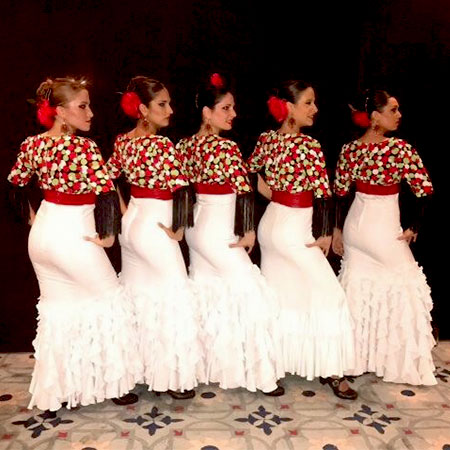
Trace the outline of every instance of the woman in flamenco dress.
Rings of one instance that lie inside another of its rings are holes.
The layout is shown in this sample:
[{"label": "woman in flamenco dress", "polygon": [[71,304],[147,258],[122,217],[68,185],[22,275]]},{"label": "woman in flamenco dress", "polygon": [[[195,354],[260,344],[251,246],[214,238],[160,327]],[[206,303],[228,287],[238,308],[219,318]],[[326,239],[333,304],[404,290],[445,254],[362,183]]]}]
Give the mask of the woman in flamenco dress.
[{"label": "woman in flamenco dress", "polygon": [[331,193],[322,150],[318,141],[302,132],[303,128],[313,125],[314,118],[318,110],[315,103],[315,92],[311,85],[301,80],[291,80],[281,84],[268,101],[269,110],[279,125],[279,129],[262,133],[247,163],[251,172],[263,171],[265,182],[259,181],[262,193],[271,200],[259,224],[258,237],[261,248],[261,270],[271,288],[275,290],[280,300],[280,314],[278,318],[278,327],[281,332],[282,352],[284,371],[311,379],[319,376],[322,384],[329,384],[335,395],[341,398],[354,400],[358,394],[351,388],[343,376],[345,371],[353,367],[353,333],[349,310],[344,292],[326,258],[330,247],[333,224],[329,214],[332,210]]},{"label": "woman in flamenco dress", "polygon": [[[137,402],[136,394],[127,394],[142,377],[142,368],[134,353],[137,341],[132,307],[103,248],[112,246],[120,224],[119,202],[98,147],[92,140],[75,134],[76,130],[89,131],[92,115],[86,81],[72,78],[57,78],[44,81],[37,90],[38,120],[49,129],[44,133],[29,137],[22,143],[16,162],[7,179],[16,187],[11,192],[14,202],[22,216],[31,224],[29,239],[29,255],[39,282],[38,322],[37,335],[33,342],[35,362],[30,389],[32,396],[28,408],[35,406],[53,415],[64,403],[68,408],[96,403],[112,397],[118,405]],[[36,174],[44,199],[36,213],[30,205],[24,188]]]},{"label": "woman in flamenco dress", "polygon": [[[388,136],[399,127],[401,116],[398,100],[384,90],[369,90],[363,96],[359,110],[353,109],[353,121],[367,130],[360,138],[343,146],[337,166],[334,188],[338,201],[333,246],[334,251],[343,256],[339,279],[346,293],[355,327],[356,366],[350,373],[355,376],[369,371],[389,382],[428,385],[436,384],[431,350],[434,344],[430,322],[431,318],[432,301],[426,280],[408,245],[416,239],[425,208],[433,191],[432,183],[417,151],[406,140]],[[399,203],[400,184],[405,181],[414,195],[415,201],[409,218],[403,216],[403,230],[401,225]],[[351,193],[355,190],[354,199]]]},{"label": "woman in flamenco dress", "polygon": [[218,382],[222,389],[242,387],[251,391],[262,390],[265,394],[275,396],[283,395],[284,389],[277,385],[277,379],[284,374],[280,364],[279,343],[275,319],[278,311],[276,298],[268,288],[259,270],[251,261],[245,249],[251,250],[254,244],[255,234],[253,227],[253,196],[240,150],[235,142],[220,136],[221,132],[230,130],[236,116],[234,98],[223,77],[216,73],[197,91],[196,106],[201,122],[199,131],[194,135],[179,142],[177,147],[184,157],[189,179],[194,185],[196,193],[196,204],[194,210],[194,227],[188,230],[186,234],[190,257],[190,276],[194,282],[200,317],[200,325],[206,356],[207,382]]},{"label": "woman in flamenco dress", "polygon": [[194,300],[184,261],[178,241],[182,239],[185,227],[192,224],[192,204],[187,189],[188,183],[180,156],[169,139],[157,133],[162,128],[168,126],[172,111],[169,92],[165,86],[157,80],[138,75],[131,80],[121,102],[124,112],[136,121],[136,126],[130,131],[117,137],[112,155],[107,164],[111,176],[114,180],[123,173],[131,188],[130,203],[124,209],[120,239],[122,259],[121,281],[134,302],[138,325],[139,340],[138,353],[144,365],[144,380],[150,391],[166,392],[176,399],[189,399],[195,396],[194,388],[204,377],[203,351],[200,341]]}]

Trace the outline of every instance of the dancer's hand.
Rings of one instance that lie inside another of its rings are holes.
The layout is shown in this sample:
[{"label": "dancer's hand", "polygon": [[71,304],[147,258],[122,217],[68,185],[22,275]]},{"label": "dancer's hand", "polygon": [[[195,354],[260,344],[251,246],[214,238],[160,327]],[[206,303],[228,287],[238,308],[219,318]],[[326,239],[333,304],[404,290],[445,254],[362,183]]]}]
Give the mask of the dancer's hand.
[{"label": "dancer's hand", "polygon": [[320,248],[326,257],[328,255],[332,240],[332,236],[331,235],[329,236],[322,236],[318,238],[315,242],[310,244],[306,244],[306,247],[311,248],[316,246]]},{"label": "dancer's hand", "polygon": [[255,232],[256,231],[252,230],[247,232],[246,232],[244,236],[240,238],[238,242],[233,244],[229,244],[230,249],[231,248],[235,248],[242,247],[246,249],[247,249],[247,253],[250,254],[255,244],[256,236]]},{"label": "dancer's hand", "polygon": [[401,240],[405,240],[409,246],[411,242],[411,241],[415,243],[418,235],[418,233],[411,230],[412,229],[407,229],[396,239]]},{"label": "dancer's hand", "polygon": [[98,235],[97,233],[94,237],[88,236],[84,236],[84,240],[91,242],[99,246],[104,248],[108,248],[112,246],[114,243],[115,239],[115,235],[109,235],[102,239],[100,239]]},{"label": "dancer's hand", "polygon": [[260,174],[258,174],[257,177],[257,186],[258,192],[266,198],[266,199],[271,200],[272,195],[272,191],[271,190]]},{"label": "dancer's hand", "polygon": [[28,223],[31,227],[33,225],[36,215],[35,211],[34,210],[29,203],[29,218]]},{"label": "dancer's hand", "polygon": [[158,226],[165,231],[169,238],[179,242],[183,239],[184,229],[184,227],[180,227],[175,233],[172,229],[165,226],[161,223],[158,222]]},{"label": "dancer's hand", "polygon": [[332,249],[334,253],[342,257],[344,253],[343,239],[342,230],[338,229],[339,228],[334,228],[333,232],[332,245]]}]

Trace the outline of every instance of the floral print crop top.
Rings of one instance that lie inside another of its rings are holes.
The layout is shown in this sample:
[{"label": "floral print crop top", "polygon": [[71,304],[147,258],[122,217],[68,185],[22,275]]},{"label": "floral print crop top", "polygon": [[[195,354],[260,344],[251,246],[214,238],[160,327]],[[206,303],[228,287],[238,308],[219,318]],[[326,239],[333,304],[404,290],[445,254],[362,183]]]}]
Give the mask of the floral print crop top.
[{"label": "floral print crop top", "polygon": [[125,134],[117,136],[114,146],[114,151],[107,163],[107,167],[112,178],[115,179],[120,177],[122,170],[129,184],[152,189],[167,189],[172,192],[180,188],[189,184],[183,165],[181,156],[174,146],[172,142],[166,137],[155,135],[150,136],[130,137]]},{"label": "floral print crop top", "polygon": [[37,175],[40,188],[44,190],[51,190],[71,194],[83,194],[93,192],[97,194],[109,192],[114,190],[114,186],[105,168],[105,164],[97,145],[91,140],[84,137],[73,135],[53,136],[37,135],[28,137],[21,145],[17,160],[8,177],[10,182],[18,186],[24,186],[29,183],[33,175]]},{"label": "floral print crop top", "polygon": [[335,193],[340,196],[347,195],[353,182],[357,180],[375,185],[388,185],[397,184],[404,180],[408,183],[413,193],[419,198],[433,193],[433,187],[428,173],[424,166],[420,157],[415,149],[404,140],[393,137],[378,143],[365,143],[358,140],[353,141],[343,146],[338,162],[334,186]]},{"label": "floral print crop top", "polygon": [[246,168],[239,149],[236,143],[230,140],[214,135],[201,136],[195,135],[187,139],[183,139],[177,144],[177,148],[183,156],[189,179],[192,183],[229,184],[235,193],[240,194],[248,193],[252,191],[248,178]]},{"label": "floral print crop top", "polygon": [[312,137],[302,134],[286,134],[271,130],[261,134],[259,138],[254,151],[247,162],[250,172],[257,172],[264,168],[265,174],[265,181],[272,190],[296,193],[307,191],[313,191],[315,198],[330,198],[331,192],[324,157],[319,142]]}]

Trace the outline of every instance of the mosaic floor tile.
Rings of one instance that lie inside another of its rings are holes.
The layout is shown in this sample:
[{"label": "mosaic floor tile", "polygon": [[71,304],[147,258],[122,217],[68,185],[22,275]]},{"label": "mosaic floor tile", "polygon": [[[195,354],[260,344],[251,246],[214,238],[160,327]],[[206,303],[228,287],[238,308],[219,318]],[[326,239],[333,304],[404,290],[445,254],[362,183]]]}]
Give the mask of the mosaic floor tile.
[{"label": "mosaic floor tile", "polygon": [[450,342],[440,342],[433,352],[437,369],[438,385],[429,387],[421,387],[383,382],[371,373],[351,379],[352,385],[360,394],[354,402],[337,399],[328,387],[294,376],[288,376],[282,381],[287,393],[282,397],[274,398],[240,389],[224,391],[213,384],[200,386],[194,399],[185,401],[175,400],[167,395],[155,396],[142,385],[133,390],[141,398],[135,405],[117,406],[110,401],[71,410],[61,409],[55,419],[36,409],[27,410],[29,400],[28,387],[34,361],[28,353],[2,354],[0,358],[0,450],[253,450],[450,450]]}]

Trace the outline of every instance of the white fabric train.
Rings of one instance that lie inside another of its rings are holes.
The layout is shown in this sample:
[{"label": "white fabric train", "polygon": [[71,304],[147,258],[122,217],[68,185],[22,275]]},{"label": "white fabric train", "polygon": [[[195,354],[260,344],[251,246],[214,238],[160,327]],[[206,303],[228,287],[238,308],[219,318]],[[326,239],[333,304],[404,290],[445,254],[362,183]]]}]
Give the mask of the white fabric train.
[{"label": "white fabric train", "polygon": [[144,364],[144,380],[148,385],[148,389],[163,392],[169,390],[192,390],[198,383],[204,381],[204,364],[203,351],[199,338],[198,323],[192,290],[180,248],[179,243],[169,238],[163,230],[158,226],[159,222],[170,228],[172,220],[172,200],[164,200],[149,198],[137,198],[131,197],[127,211],[123,217],[120,240],[122,251],[122,270],[120,278],[127,291],[133,299],[138,322],[139,344],[136,357],[140,357]]},{"label": "white fabric train", "polygon": [[42,410],[58,410],[65,401],[68,408],[78,405],[88,405],[109,398],[119,397],[129,392],[140,379],[142,370],[139,361],[135,356],[137,338],[131,302],[127,299],[120,285],[115,272],[104,250],[95,244],[84,240],[83,236],[92,236],[95,232],[93,210],[95,205],[59,205],[43,200],[29,235],[29,254],[39,282],[40,294],[37,336],[33,342],[35,350],[35,364],[30,390],[32,397],[28,408],[35,406]]},{"label": "white fabric train", "polygon": [[278,324],[282,334],[282,353],[284,368],[286,372],[303,376],[310,380],[318,376],[342,376],[345,370],[354,367],[354,348],[352,324],[344,292],[327,260],[319,248],[309,248],[305,245],[314,242],[311,229],[312,223],[312,208],[299,208],[289,207],[272,201],[267,207],[258,228],[258,237],[261,247],[261,270],[268,283],[276,292],[280,299],[280,312]]},{"label": "white fabric train", "polygon": [[244,248],[229,248],[229,244],[237,242],[238,238],[233,234],[234,225],[236,194],[217,195],[198,194],[194,212],[195,227],[187,231],[186,236],[190,251],[190,275],[195,282],[196,298],[199,303],[201,335],[206,350],[207,382],[218,382],[223,389],[243,387],[251,391],[258,389],[268,393],[277,388],[276,380],[284,375],[279,358],[279,341],[275,318],[278,312],[276,298],[268,287],[258,268],[252,263]]},{"label": "white fabric train", "polygon": [[343,233],[344,241],[344,257],[339,278],[347,295],[350,309],[356,325],[356,368],[349,373],[358,375],[368,371],[374,372],[388,382],[431,385],[436,384],[431,350],[434,344],[430,325],[432,302],[430,291],[423,273],[415,260],[407,243],[396,238],[402,233],[398,203],[398,195],[370,195],[357,192],[346,220]]}]

